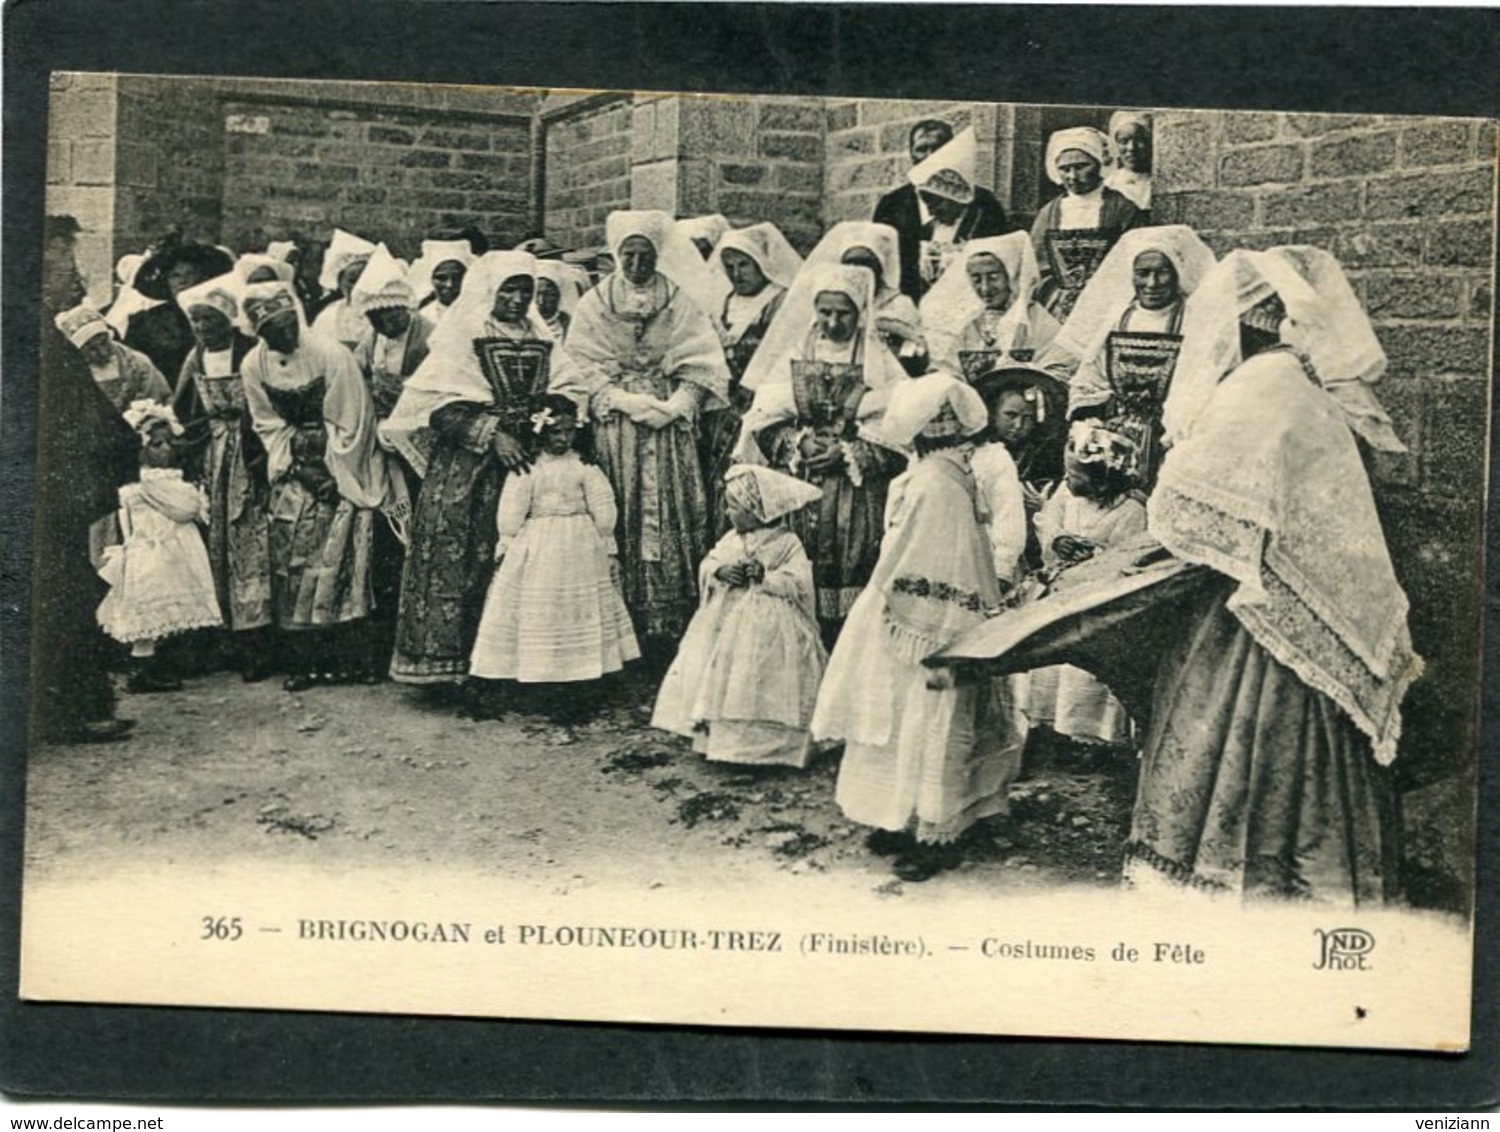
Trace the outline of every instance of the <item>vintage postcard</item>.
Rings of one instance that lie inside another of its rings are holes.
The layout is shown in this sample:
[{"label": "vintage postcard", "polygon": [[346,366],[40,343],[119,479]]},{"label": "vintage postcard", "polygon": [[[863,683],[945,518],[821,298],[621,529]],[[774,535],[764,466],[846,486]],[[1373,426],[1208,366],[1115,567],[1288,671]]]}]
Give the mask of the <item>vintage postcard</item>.
[{"label": "vintage postcard", "polygon": [[790,1028],[1464,1051],[1470,1044],[1482,575],[1492,337],[1497,134],[1492,120],[1229,110],[572,90],[55,72],[49,112],[21,981],[25,1000]]}]

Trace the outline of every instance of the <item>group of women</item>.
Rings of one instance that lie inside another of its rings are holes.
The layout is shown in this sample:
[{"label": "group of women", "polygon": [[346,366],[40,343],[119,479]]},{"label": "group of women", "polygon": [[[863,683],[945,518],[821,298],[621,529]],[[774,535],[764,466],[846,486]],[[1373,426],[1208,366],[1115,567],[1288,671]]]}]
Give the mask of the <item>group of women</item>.
[{"label": "group of women", "polygon": [[[812,734],[846,745],[838,801],[917,880],[955,864],[965,831],[1004,809],[1026,728],[1033,723],[1142,751],[1126,875],[1205,890],[1377,900],[1391,879],[1381,772],[1396,753],[1402,693],[1419,670],[1362,460],[1362,448],[1400,448],[1371,390],[1384,355],[1336,260],[1304,246],[1216,255],[1188,227],[1149,225],[1149,177],[1108,174],[1106,135],[1082,128],[1051,137],[1046,168],[1061,190],[1026,231],[964,243],[918,304],[902,292],[897,232],[881,223],[839,222],[802,259],[772,224],[687,223],[647,210],[608,216],[608,269],[596,278],[564,258],[483,249],[465,235],[440,234],[409,267],[382,245],[339,231],[321,263],[331,301],[312,321],[293,246],[236,260],[180,248],[146,264],[191,332],[172,394],[211,502],[207,540],[222,603],[248,680],[267,674],[271,625],[296,649],[288,689],[360,677],[460,689],[468,675],[496,557],[498,503],[508,481],[532,473],[559,394],[576,408],[586,452],[613,493],[617,587],[647,662],[664,670],[700,601],[700,567],[729,525],[725,479],[736,466],[768,467],[818,489],[785,517],[811,564],[815,624],[832,655]],[[920,662],[987,618],[1044,595],[1056,577],[1114,544],[1203,565],[1215,574],[1179,647],[1162,659],[1151,716],[1133,726],[1103,686],[1075,669],[957,688]],[[1144,123],[1126,115],[1113,132],[1140,148]]]}]

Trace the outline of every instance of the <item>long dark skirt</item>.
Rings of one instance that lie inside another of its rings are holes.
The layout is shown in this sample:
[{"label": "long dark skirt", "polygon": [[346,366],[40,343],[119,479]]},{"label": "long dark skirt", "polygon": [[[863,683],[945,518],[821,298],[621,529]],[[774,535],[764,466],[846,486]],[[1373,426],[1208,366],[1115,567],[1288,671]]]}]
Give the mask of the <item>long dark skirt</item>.
[{"label": "long dark skirt", "polygon": [[496,508],[506,473],[493,452],[476,453],[453,444],[440,443],[434,452],[414,508],[403,570],[391,676],[398,681],[417,684],[450,683],[465,679],[493,566],[493,555],[497,537]]},{"label": "long dark skirt", "polygon": [[1162,878],[1176,885],[1253,897],[1301,898],[1360,904],[1377,903],[1394,894],[1394,809],[1386,772],[1373,760],[1369,742],[1338,707],[1272,658],[1227,609],[1228,584],[1208,593],[1180,645],[1164,660],[1156,687],[1126,863],[1126,879],[1142,885]]}]

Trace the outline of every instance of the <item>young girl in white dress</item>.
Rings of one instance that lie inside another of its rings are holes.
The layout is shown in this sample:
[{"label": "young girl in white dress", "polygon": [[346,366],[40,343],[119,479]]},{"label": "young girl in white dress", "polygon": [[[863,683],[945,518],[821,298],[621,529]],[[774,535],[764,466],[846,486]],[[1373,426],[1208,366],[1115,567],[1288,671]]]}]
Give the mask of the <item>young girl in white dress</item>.
[{"label": "young girl in white dress", "polygon": [[800,541],[785,522],[790,515],[822,497],[819,488],[764,466],[735,465],[725,474],[725,505],[732,527],[703,561],[699,577],[701,602],[659,691],[652,726],[693,738],[694,749],[711,760],[750,765],[805,767],[811,750],[808,730],[826,659],[816,618],[812,566]]},{"label": "young girl in white dress", "polygon": [[133,667],[126,689],[134,694],[179,690],[182,681],[163,669],[156,650],[159,642],[168,636],[223,624],[208,554],[197,524],[208,522],[208,500],[200,489],[184,480],[173,439],[184,431],[171,409],[147,398],[131,403],[123,416],[142,438],[140,481],[120,487],[118,519],[123,542],[107,549],[99,573],[111,588],[97,611],[97,621],[109,636],[132,647]]},{"label": "young girl in white dress", "polygon": [[[1139,451],[1131,438],[1088,420],[1073,423],[1065,453],[1065,477],[1034,519],[1043,557],[1043,574],[1055,572],[1145,532],[1147,522],[1146,507],[1133,490]],[[1103,683],[1082,669],[1064,664],[1032,671],[1027,713],[1034,724],[1051,726],[1057,733],[1087,744],[1120,744],[1130,739],[1130,720],[1124,708]]]},{"label": "young girl in white dress", "polygon": [[[536,684],[565,684],[597,680],[641,655],[617,582],[615,528],[618,508],[611,488],[601,469],[584,462],[574,448],[578,408],[569,398],[555,394],[541,397],[531,421],[540,449],[530,470],[507,477],[498,505],[496,561],[470,663],[470,675],[478,679]],[[553,705],[557,714],[569,713],[560,700]]]}]

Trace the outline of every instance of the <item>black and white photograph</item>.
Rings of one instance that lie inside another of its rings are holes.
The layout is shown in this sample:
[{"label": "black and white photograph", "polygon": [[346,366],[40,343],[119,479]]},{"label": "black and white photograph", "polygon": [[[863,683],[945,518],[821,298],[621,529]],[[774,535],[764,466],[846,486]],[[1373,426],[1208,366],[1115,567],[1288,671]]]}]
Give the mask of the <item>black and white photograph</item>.
[{"label": "black and white photograph", "polygon": [[1469,1045],[1498,143],[1494,120],[1300,111],[567,89],[56,71],[48,107],[21,953],[21,997],[49,1001],[1458,1051]]}]

